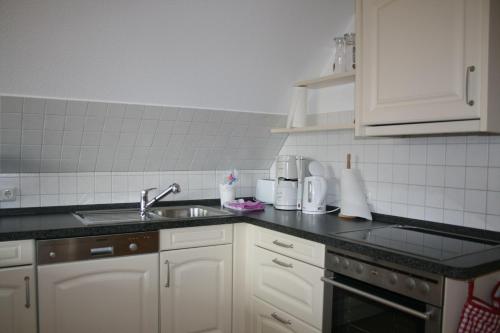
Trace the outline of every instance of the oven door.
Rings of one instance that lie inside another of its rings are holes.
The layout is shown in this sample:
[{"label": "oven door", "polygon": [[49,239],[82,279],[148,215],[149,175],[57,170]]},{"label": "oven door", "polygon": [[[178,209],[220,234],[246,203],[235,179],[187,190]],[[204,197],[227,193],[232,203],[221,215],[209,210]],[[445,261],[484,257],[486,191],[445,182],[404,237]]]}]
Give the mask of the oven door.
[{"label": "oven door", "polygon": [[436,333],[441,332],[441,309],[399,294],[394,293],[351,278],[343,275],[329,272],[331,277],[323,279],[325,286],[324,332],[347,333],[382,333],[393,332],[416,333]]}]

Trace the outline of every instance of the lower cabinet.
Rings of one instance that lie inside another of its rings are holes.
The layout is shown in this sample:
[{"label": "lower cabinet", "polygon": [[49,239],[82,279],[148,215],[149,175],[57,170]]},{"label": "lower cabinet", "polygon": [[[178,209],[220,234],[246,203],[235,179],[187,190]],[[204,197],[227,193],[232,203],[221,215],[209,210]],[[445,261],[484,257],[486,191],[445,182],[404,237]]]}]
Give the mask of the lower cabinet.
[{"label": "lower cabinet", "polygon": [[231,333],[232,299],[232,244],[174,250],[161,252],[160,257],[161,282],[160,287],[160,324],[162,333],[192,333],[196,332]]},{"label": "lower cabinet", "polygon": [[158,333],[158,253],[105,259],[82,261],[38,266],[38,281],[40,333],[88,333],[92,332],[147,333]]},{"label": "lower cabinet", "polygon": [[30,266],[7,268],[0,268],[0,332],[5,333],[37,333],[36,314],[36,308],[34,272],[34,267]]},{"label": "lower cabinet", "polygon": [[290,333],[294,332],[299,333],[320,333],[320,331],[310,326],[281,310],[255,297],[253,299],[253,333]]},{"label": "lower cabinet", "polygon": [[255,246],[253,269],[253,294],[259,298],[281,309],[314,327],[321,329],[322,325],[324,285],[321,279],[324,273],[323,269],[302,262]]}]

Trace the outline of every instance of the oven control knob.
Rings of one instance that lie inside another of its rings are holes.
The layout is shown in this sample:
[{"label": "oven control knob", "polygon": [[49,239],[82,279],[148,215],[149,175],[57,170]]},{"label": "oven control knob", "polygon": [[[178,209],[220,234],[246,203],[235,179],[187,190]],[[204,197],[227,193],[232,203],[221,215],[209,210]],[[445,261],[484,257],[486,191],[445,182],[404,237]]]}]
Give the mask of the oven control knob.
[{"label": "oven control knob", "polygon": [[422,282],[419,287],[420,291],[424,294],[428,294],[430,290],[430,287],[428,283],[424,282]]},{"label": "oven control knob", "polygon": [[361,274],[362,274],[364,270],[364,266],[360,263],[358,263],[355,268],[356,273]]},{"label": "oven control knob", "polygon": [[135,243],[130,243],[129,246],[129,250],[134,252],[135,251],[138,249],[138,245]]},{"label": "oven control knob", "polygon": [[340,264],[340,257],[338,256],[334,256],[333,259],[334,264],[336,265]]},{"label": "oven control knob", "polygon": [[389,276],[389,283],[393,285],[395,285],[398,281],[398,275],[395,273],[391,273]]},{"label": "oven control knob", "polygon": [[348,259],[344,259],[343,261],[343,265],[344,269],[348,269],[350,265],[350,261]]},{"label": "oven control knob", "polygon": [[407,280],[406,278],[406,287],[411,290],[415,289],[416,285],[416,281],[412,278],[408,278]]}]

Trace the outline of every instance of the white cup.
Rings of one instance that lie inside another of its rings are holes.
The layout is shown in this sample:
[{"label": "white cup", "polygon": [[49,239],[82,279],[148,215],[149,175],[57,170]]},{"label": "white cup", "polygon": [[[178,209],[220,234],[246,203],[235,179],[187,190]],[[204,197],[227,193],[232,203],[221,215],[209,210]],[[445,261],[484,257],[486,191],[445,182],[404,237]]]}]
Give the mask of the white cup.
[{"label": "white cup", "polygon": [[220,197],[221,207],[223,207],[226,202],[230,201],[235,200],[235,187],[230,185],[225,184],[221,184],[219,185],[220,193]]}]

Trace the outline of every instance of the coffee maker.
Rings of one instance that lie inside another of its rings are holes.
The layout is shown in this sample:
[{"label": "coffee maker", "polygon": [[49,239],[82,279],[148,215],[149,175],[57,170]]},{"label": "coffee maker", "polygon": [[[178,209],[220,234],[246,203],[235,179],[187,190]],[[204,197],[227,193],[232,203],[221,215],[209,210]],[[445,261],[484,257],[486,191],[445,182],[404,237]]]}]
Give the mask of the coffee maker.
[{"label": "coffee maker", "polygon": [[302,156],[286,155],[281,155],[277,157],[276,164],[276,180],[274,206],[276,209],[285,210],[300,210],[302,205],[302,192],[304,168],[304,160]]}]

